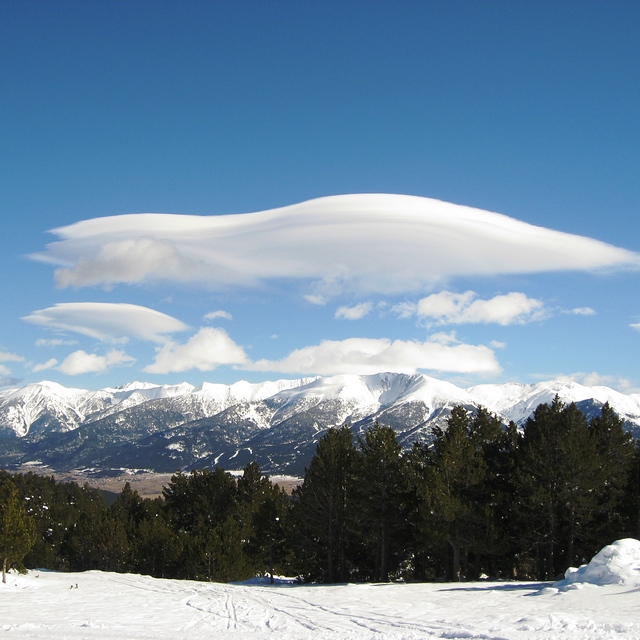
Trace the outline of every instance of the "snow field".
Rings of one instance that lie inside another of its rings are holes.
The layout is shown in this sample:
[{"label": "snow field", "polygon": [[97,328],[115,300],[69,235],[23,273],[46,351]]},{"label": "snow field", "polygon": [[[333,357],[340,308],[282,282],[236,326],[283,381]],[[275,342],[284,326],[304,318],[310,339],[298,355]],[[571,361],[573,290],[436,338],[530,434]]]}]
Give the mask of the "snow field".
[{"label": "snow field", "polygon": [[640,640],[640,598],[635,588],[620,584],[603,586],[591,585],[565,592],[537,583],[393,584],[355,584],[331,586],[278,584],[274,585],[204,583],[156,579],[144,576],[95,572],[69,574],[33,571],[22,577],[11,573],[7,585],[0,585],[0,638],[63,640],[144,640],[265,639],[292,640],[353,638],[364,639],[414,640],[428,638],[500,640],[566,638],[577,640],[612,638]]}]

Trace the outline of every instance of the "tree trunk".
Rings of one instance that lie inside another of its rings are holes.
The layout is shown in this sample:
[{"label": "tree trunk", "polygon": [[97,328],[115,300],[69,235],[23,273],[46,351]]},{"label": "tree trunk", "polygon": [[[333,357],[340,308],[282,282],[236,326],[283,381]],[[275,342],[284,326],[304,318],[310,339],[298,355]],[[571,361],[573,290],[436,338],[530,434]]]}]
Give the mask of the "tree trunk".
[{"label": "tree trunk", "polygon": [[450,538],[449,543],[452,549],[453,554],[452,563],[452,573],[451,575],[452,581],[459,582],[461,581],[461,546],[458,539],[452,540]]},{"label": "tree trunk", "polygon": [[388,548],[387,532],[385,523],[384,522],[381,529],[380,562],[380,582],[389,582],[389,571]]},{"label": "tree trunk", "polygon": [[2,573],[2,580],[3,584],[6,584],[6,578],[7,564],[8,558],[4,556],[3,560]]}]

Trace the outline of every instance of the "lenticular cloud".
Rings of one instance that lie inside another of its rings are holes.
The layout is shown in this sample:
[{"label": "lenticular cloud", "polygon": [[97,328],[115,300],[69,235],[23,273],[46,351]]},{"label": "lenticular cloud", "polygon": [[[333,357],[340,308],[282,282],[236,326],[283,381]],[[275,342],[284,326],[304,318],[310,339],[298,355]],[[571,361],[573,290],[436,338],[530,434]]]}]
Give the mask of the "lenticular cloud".
[{"label": "lenticular cloud", "polygon": [[195,282],[215,289],[240,286],[252,287],[276,279],[304,279],[312,282],[317,299],[346,291],[387,294],[409,292],[431,287],[440,280],[457,276],[511,274],[571,270],[593,270],[640,266],[640,254],[588,238],[530,225],[504,215],[421,197],[383,194],[330,196],[264,212],[208,216],[160,214],[132,214],[83,221],[52,231],[59,239],[34,258],[58,266],[55,276],[59,287],[110,286],[150,281]]}]

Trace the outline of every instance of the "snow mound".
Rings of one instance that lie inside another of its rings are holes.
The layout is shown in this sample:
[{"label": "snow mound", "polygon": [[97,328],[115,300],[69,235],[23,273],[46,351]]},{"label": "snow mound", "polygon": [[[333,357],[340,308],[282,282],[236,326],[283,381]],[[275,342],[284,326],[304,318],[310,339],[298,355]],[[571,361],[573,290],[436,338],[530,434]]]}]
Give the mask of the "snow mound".
[{"label": "snow mound", "polygon": [[553,587],[561,591],[577,588],[582,584],[605,585],[622,585],[636,587],[640,587],[640,541],[630,538],[617,540],[612,544],[605,547],[593,557],[589,563],[577,568],[572,567],[568,569],[563,580],[554,583]]}]

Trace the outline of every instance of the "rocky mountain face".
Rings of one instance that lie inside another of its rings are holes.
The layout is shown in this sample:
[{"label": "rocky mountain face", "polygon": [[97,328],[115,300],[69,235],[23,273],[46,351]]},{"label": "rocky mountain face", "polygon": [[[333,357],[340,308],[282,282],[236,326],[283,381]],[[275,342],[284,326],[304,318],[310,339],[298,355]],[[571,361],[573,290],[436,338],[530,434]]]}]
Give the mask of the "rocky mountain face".
[{"label": "rocky mountain face", "polygon": [[313,454],[318,440],[329,427],[349,424],[358,434],[377,421],[396,429],[400,443],[408,447],[416,440],[430,440],[433,426],[444,426],[452,407],[460,404],[471,410],[483,405],[503,420],[523,424],[539,404],[551,402],[557,394],[564,402],[576,402],[587,416],[595,415],[607,401],[636,436],[640,436],[640,394],[626,395],[605,387],[586,387],[566,379],[529,385],[519,384],[482,385],[466,389],[427,376],[386,373],[366,376],[345,375],[259,383],[240,382],[230,385],[204,383],[200,388],[185,383],[171,386],[135,382],[118,388],[93,391],[66,388],[50,381],[0,392],[0,467],[13,467],[36,460],[56,470],[87,468],[118,469],[146,469],[162,472],[219,465],[226,469],[239,469],[255,459],[266,473],[301,475]]}]

